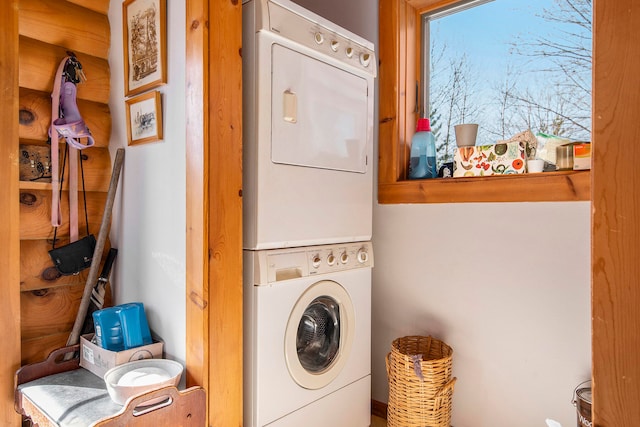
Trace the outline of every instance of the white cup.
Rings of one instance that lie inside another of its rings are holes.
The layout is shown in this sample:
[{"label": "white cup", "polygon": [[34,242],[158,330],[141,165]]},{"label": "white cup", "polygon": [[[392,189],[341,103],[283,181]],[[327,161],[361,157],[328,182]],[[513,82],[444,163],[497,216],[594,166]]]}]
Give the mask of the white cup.
[{"label": "white cup", "polygon": [[478,129],[478,124],[460,124],[454,126],[456,138],[456,143],[458,147],[474,146],[476,142],[477,133]]},{"label": "white cup", "polygon": [[528,159],[527,162],[527,169],[528,173],[539,173],[543,171],[544,165],[544,160],[542,159]]}]

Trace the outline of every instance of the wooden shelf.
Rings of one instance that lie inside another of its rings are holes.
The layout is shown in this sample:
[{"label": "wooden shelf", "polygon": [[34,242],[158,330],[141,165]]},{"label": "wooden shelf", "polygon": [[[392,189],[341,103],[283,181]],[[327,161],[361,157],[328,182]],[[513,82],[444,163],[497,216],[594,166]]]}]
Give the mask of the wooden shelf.
[{"label": "wooden shelf", "polygon": [[390,183],[381,183],[378,187],[378,203],[383,204],[416,203],[457,203],[480,202],[520,202],[567,201],[590,201],[591,185],[591,176],[590,171],[564,171],[562,172],[547,172],[539,174],[507,175],[480,177],[458,178],[442,178],[426,180],[409,180]]},{"label": "wooden shelf", "polygon": [[22,190],[46,190],[51,191],[53,185],[49,182],[27,181],[19,181],[19,189]]}]

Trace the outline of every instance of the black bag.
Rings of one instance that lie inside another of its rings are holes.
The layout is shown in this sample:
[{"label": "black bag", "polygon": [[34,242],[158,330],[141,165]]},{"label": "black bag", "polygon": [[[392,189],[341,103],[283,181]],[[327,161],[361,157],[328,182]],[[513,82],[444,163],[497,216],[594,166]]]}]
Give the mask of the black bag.
[{"label": "black bag", "polygon": [[[57,232],[57,227],[54,227],[53,244],[49,254],[57,271],[62,275],[76,275],[81,271],[91,266],[93,255],[95,250],[96,242],[95,237],[89,233],[89,226],[83,164],[83,159],[80,155],[80,168],[82,177],[82,181],[86,230],[87,236],[83,238],[58,248],[55,247]],[[68,149],[68,145],[65,149],[64,159],[62,167],[63,172],[60,181],[60,192],[62,192],[62,183],[64,179],[64,173]]]},{"label": "black bag", "polygon": [[64,246],[50,250],[49,254],[58,272],[63,275],[74,275],[91,266],[93,256],[96,244],[95,238],[91,233],[90,235]]}]

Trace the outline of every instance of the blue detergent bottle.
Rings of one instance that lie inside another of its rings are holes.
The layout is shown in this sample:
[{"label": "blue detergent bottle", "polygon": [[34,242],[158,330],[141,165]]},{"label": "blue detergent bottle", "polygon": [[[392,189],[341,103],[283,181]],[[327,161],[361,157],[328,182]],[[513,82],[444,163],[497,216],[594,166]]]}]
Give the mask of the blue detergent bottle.
[{"label": "blue detergent bottle", "polygon": [[411,142],[410,161],[408,175],[409,179],[424,179],[437,177],[435,139],[431,131],[429,118],[420,118],[417,123],[416,132],[413,136]]}]

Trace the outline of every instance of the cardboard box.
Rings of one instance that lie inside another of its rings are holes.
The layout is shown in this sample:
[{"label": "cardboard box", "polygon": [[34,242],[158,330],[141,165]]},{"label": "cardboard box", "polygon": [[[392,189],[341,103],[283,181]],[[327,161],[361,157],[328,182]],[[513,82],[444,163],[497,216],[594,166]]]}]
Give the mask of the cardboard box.
[{"label": "cardboard box", "polygon": [[586,142],[582,142],[573,144],[573,170],[587,170],[591,169],[591,144]]},{"label": "cardboard box", "polygon": [[514,141],[512,142],[503,142],[492,145],[464,147],[459,147],[454,154],[454,177],[484,176],[510,174],[521,174],[525,172],[526,142]]},{"label": "cardboard box", "polygon": [[113,367],[128,362],[138,360],[154,358],[162,358],[163,354],[163,342],[155,342],[151,344],[130,349],[118,352],[111,351],[103,348],[91,342],[94,334],[87,334],[80,337],[80,366],[102,378],[107,371]]}]

